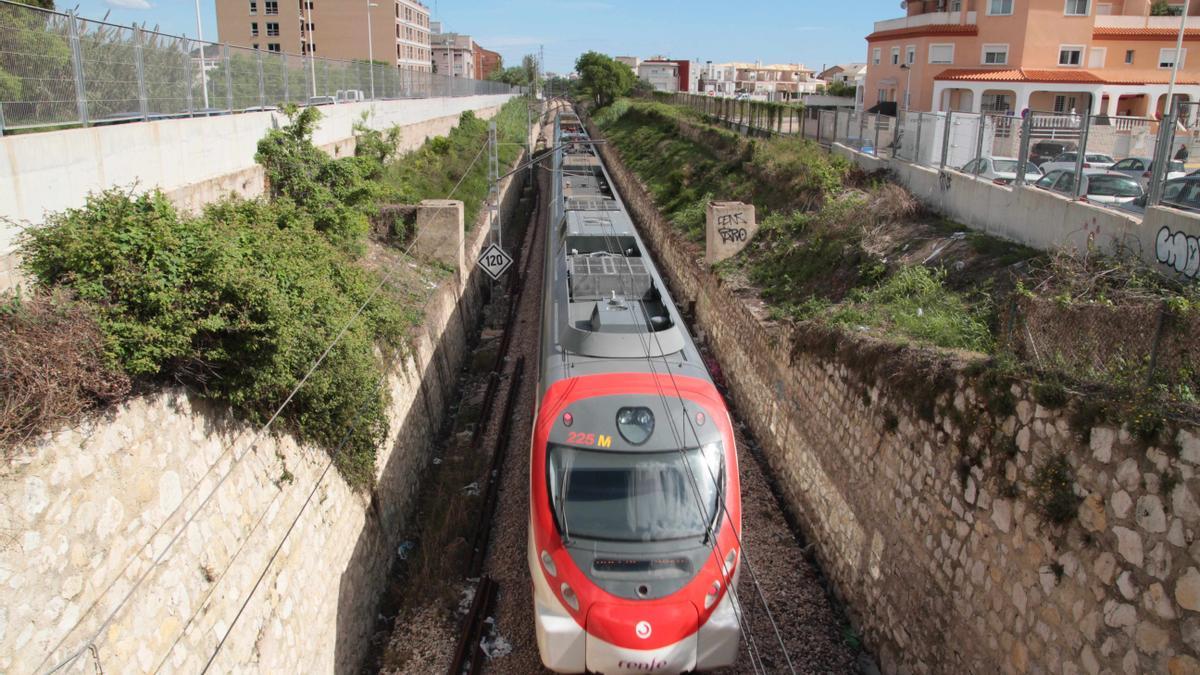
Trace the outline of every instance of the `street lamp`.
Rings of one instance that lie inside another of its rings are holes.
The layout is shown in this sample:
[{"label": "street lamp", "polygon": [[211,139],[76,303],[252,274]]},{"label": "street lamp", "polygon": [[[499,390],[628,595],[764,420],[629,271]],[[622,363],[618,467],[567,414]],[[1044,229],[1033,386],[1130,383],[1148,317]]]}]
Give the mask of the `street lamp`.
[{"label": "street lamp", "polygon": [[909,64],[905,63],[900,65],[900,69],[908,72],[904,96],[904,102],[903,109],[906,116],[908,114],[910,106],[910,98],[911,84],[912,68]]},{"label": "street lamp", "polygon": [[368,43],[369,55],[370,88],[371,100],[375,100],[374,66],[373,51],[373,44],[371,8],[378,7],[379,5],[366,0],[367,10]]},{"label": "street lamp", "polygon": [[204,109],[208,110],[209,104],[207,85],[205,47],[202,29],[202,24],[200,10],[200,0],[195,0],[195,8],[198,38],[200,45],[200,68],[202,83]]}]

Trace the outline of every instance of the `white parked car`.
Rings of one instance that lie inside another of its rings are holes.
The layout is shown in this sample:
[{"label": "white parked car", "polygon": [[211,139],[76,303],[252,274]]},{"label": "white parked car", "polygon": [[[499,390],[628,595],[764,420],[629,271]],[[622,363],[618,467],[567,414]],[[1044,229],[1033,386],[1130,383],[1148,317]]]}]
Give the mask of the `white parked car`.
[{"label": "white parked car", "polygon": [[[1078,154],[1074,151],[1069,151],[1060,154],[1049,161],[1040,165],[1045,174],[1058,169],[1067,170],[1075,170]],[[1084,157],[1083,169],[1106,169],[1114,163],[1114,159],[1107,154],[1087,152]]]},{"label": "white parked car", "polygon": [[361,90],[336,90],[336,96],[338,103],[357,102],[361,102],[366,100],[365,93]]},{"label": "white parked car", "polygon": [[[1084,169],[1083,180],[1082,200],[1098,204],[1112,206],[1133,202],[1144,194],[1142,187],[1132,178],[1122,173],[1103,169]],[[1047,172],[1045,176],[1035,183],[1036,187],[1057,193],[1074,198],[1075,176],[1074,170],[1057,169]]]},{"label": "white parked car", "polygon": [[[1118,161],[1111,166],[1112,170],[1121,172],[1131,176],[1145,189],[1148,185],[1152,174],[1154,164],[1152,158],[1146,157],[1129,157]],[[1171,160],[1167,165],[1166,180],[1170,180],[1183,177],[1187,174],[1183,161]]]},{"label": "white parked car", "polygon": [[[1004,157],[982,157],[970,161],[959,170],[1003,185],[1008,185],[1016,180],[1018,160],[1014,158]],[[1042,177],[1043,173],[1038,167],[1031,163],[1027,163],[1025,179],[1027,183],[1034,183]]]}]

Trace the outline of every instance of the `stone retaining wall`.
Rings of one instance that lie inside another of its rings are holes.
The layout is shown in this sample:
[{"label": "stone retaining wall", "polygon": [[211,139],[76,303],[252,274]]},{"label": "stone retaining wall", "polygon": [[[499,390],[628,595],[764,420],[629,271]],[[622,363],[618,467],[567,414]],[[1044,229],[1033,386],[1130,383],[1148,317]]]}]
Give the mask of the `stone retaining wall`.
[{"label": "stone retaining wall", "polygon": [[[1039,405],[1027,385],[986,386],[969,365],[929,351],[884,344],[834,331],[822,336],[765,325],[703,265],[703,252],[662,219],[644,187],[622,164],[616,147],[599,146],[618,189],[669,278],[677,301],[692,304],[698,328],[722,366],[734,404],[757,438],[786,498],[853,620],[886,673],[972,673],[1017,672],[1085,673],[1200,672],[1200,476],[1200,430],[1178,429],[1160,446],[1148,446],[1114,425],[1071,423],[1078,399],[1056,410]],[[1059,453],[1068,460],[1079,513],[1065,525],[1049,524],[1032,504],[1047,493],[1034,487],[1039,469]]]},{"label": "stone retaining wall", "polygon": [[[98,632],[95,651],[84,650],[66,672],[200,672],[210,663],[213,672],[357,672],[376,621],[378,602],[413,504],[418,482],[455,389],[456,378],[489,286],[473,264],[490,235],[485,211],[465,239],[468,268],[436,289],[427,305],[425,323],[409,355],[391,368],[386,382],[391,394],[388,441],[377,457],[376,484],[371,492],[355,491],[342,480],[324,450],[299,445],[289,435],[268,436],[251,446],[254,429],[182,389],[135,398],[99,418],[50,435],[18,451],[0,473],[0,673],[41,673],[74,655]],[[502,184],[504,222],[513,223],[526,172],[519,172]]]}]

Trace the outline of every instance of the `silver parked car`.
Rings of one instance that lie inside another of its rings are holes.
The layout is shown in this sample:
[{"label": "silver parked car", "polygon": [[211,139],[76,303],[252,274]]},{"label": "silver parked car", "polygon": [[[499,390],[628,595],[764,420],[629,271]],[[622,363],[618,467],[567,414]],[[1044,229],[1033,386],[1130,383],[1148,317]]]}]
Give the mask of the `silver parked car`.
[{"label": "silver parked car", "polygon": [[[1018,159],[1006,157],[981,157],[971,161],[962,167],[960,171],[993,181],[999,184],[1006,185],[1016,181]],[[1026,166],[1026,182],[1033,183],[1042,177],[1043,173],[1039,168],[1030,162]]]},{"label": "silver parked car", "polygon": [[[1111,170],[1122,172],[1136,179],[1144,189],[1148,186],[1153,170],[1154,163],[1151,157],[1130,157],[1119,160],[1111,166]],[[1167,163],[1166,179],[1170,180],[1183,177],[1186,173],[1184,163],[1177,160],[1172,160]]]},{"label": "silver parked car", "polygon": [[[1083,182],[1082,200],[1103,205],[1118,205],[1132,202],[1143,195],[1144,191],[1137,181],[1127,175],[1105,169],[1084,169],[1082,178]],[[1075,170],[1057,169],[1046,173],[1044,177],[1035,183],[1036,187],[1071,197],[1075,196]]]},{"label": "silver parked car", "polygon": [[[1058,169],[1071,170],[1075,168],[1078,157],[1077,151],[1069,151],[1060,154],[1049,161],[1041,165],[1042,170],[1047,173]],[[1100,153],[1086,152],[1084,158],[1083,169],[1106,169],[1113,164],[1114,160],[1111,156]]]}]

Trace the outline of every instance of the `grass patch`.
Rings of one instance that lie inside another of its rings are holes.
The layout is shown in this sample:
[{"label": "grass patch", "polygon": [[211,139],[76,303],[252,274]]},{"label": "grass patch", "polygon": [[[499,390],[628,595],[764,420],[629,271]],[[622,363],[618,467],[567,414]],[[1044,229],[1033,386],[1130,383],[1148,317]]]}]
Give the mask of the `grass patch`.
[{"label": "grass patch", "polygon": [[960,296],[946,289],[943,283],[945,271],[916,266],[903,269],[873,289],[853,293],[849,303],[835,309],[829,317],[832,322],[852,328],[860,326],[876,327],[914,339],[943,347],[986,352],[992,347],[992,338],[986,322],[977,309],[969,308]]}]

